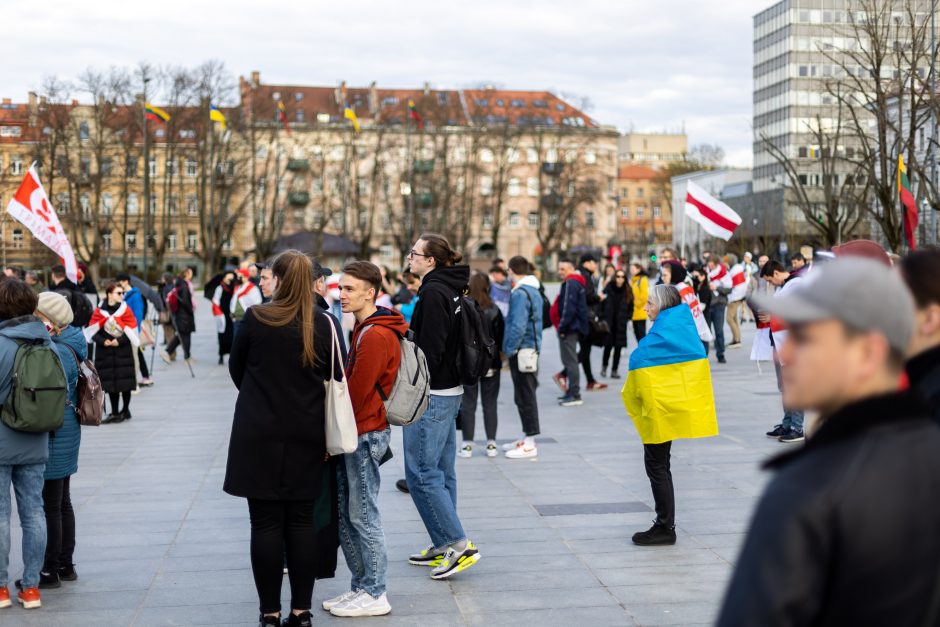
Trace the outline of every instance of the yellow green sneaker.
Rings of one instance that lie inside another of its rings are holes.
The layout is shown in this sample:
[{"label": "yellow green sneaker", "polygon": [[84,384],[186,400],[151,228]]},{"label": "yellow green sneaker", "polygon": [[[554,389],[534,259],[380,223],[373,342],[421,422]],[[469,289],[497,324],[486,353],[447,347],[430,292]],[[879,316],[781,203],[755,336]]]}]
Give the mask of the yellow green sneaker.
[{"label": "yellow green sneaker", "polygon": [[415,565],[432,567],[436,567],[440,565],[446,553],[446,547],[439,549],[431,545],[419,553],[410,555],[409,559],[409,563]]},{"label": "yellow green sneaker", "polygon": [[431,578],[437,580],[445,579],[472,566],[479,560],[481,556],[478,550],[473,543],[468,540],[465,548],[461,552],[452,547],[448,549],[444,557],[439,566],[435,567],[432,571]]}]

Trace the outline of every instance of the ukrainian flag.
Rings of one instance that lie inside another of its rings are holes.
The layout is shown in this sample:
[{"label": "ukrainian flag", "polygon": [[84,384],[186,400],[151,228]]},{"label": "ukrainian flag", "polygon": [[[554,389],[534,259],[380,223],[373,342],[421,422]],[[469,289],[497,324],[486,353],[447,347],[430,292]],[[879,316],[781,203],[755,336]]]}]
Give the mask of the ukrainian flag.
[{"label": "ukrainian flag", "polygon": [[344,110],[344,117],[351,121],[354,129],[357,134],[360,132],[360,124],[358,119],[353,109],[347,105]]},{"label": "ukrainian flag", "polygon": [[661,443],[677,439],[709,437],[719,434],[709,364],[692,315],[687,305],[680,304],[660,312],[648,334],[630,356],[627,378],[622,390],[622,398],[627,412],[631,417],[644,444]]},{"label": "ukrainian flag", "polygon": [[209,114],[210,120],[219,123],[222,131],[226,130],[227,126],[227,119],[218,107],[211,104]]}]

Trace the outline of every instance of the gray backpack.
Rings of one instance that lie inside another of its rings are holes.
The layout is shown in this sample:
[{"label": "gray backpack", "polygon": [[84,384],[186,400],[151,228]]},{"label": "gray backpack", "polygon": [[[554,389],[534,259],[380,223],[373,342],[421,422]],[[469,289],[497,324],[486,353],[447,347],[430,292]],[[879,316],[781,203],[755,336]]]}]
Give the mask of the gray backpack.
[{"label": "gray backpack", "polygon": [[[430,382],[428,366],[424,352],[414,343],[412,330],[408,330],[404,336],[395,331],[400,343],[401,355],[398,371],[390,392],[386,395],[379,385],[375,385],[377,392],[384,403],[389,424],[397,426],[406,426],[413,423],[426,411],[429,401]],[[358,337],[356,349],[364,336],[373,325],[368,325]]]}]

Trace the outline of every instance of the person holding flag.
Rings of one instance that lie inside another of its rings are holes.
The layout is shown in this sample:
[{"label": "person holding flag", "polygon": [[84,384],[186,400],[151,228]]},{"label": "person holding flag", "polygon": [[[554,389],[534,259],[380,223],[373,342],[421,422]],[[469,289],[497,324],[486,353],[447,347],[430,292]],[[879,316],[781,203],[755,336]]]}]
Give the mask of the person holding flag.
[{"label": "person holding flag", "polygon": [[728,297],[732,290],[732,281],[727,268],[718,256],[711,256],[707,262],[709,286],[712,292],[712,298],[707,312],[706,319],[714,334],[714,344],[718,363],[726,363],[724,333],[725,315],[728,304]]},{"label": "person holding flag", "polygon": [[662,284],[651,287],[646,309],[652,328],[630,355],[627,378],[621,392],[624,407],[633,421],[643,443],[645,468],[650,481],[655,503],[656,518],[651,529],[633,535],[632,541],[640,546],[671,545],[676,543],[674,490],[670,466],[672,441],[677,439],[710,437],[719,434],[709,365],[693,316],[674,286]]},{"label": "person holding flag", "polygon": [[[107,285],[105,299],[94,312],[88,327],[84,331],[86,340],[95,344],[95,366],[100,378],[103,391],[109,395],[111,411],[101,423],[116,423],[131,419],[129,408],[132,391],[137,388],[136,364],[134,358],[134,353],[141,343],[137,332],[138,322],[129,306],[123,300],[125,291],[117,282],[112,282]],[[119,395],[123,401],[123,409],[118,409]]]},{"label": "person holding flag", "polygon": [[726,314],[726,320],[732,332],[732,341],[725,348],[731,349],[742,347],[741,334],[741,319],[748,290],[748,274],[745,270],[743,264],[738,263],[737,255],[728,253],[727,260],[731,284],[731,291],[728,296],[728,306]]}]

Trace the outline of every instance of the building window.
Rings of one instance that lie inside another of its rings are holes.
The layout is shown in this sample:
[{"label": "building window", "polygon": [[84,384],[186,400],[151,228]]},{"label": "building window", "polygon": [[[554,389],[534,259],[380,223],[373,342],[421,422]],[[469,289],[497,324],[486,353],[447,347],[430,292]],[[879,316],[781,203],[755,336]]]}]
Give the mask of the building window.
[{"label": "building window", "polygon": [[304,122],[304,111],[301,109],[297,109],[295,112],[295,121],[300,123]]},{"label": "building window", "polygon": [[197,169],[198,165],[196,160],[192,158],[187,158],[186,163],[186,176],[192,178],[196,177],[197,173]]},{"label": "building window", "polygon": [[513,177],[509,179],[507,189],[509,196],[516,197],[520,195],[521,191],[521,184],[518,178]]},{"label": "building window", "polygon": [[80,176],[86,179],[90,176],[91,160],[89,156],[80,156]]},{"label": "building window", "polygon": [[480,150],[480,161],[483,163],[492,163],[494,160],[494,155],[493,151],[487,148],[485,148]]},{"label": "building window", "polygon": [[21,157],[15,156],[11,158],[10,167],[10,174],[14,176],[19,176],[23,174],[23,161]]},{"label": "building window", "polygon": [[636,217],[639,218],[643,218],[645,213],[645,207],[641,206],[636,207]]},{"label": "building window", "polygon": [[79,124],[79,135],[80,139],[84,141],[89,139],[89,127],[87,122],[84,121]]},{"label": "building window", "polygon": [[482,228],[487,229],[493,229],[493,217],[491,213],[488,212],[483,214],[482,219]]},{"label": "building window", "polygon": [[643,198],[645,193],[643,188],[639,187],[636,191],[636,197],[639,198]]},{"label": "building window", "polygon": [[149,211],[151,215],[155,215],[158,207],[158,200],[156,195],[151,195],[149,200],[150,202]]},{"label": "building window", "polygon": [[584,156],[584,160],[586,164],[595,164],[597,160],[596,153],[593,151],[586,151]]},{"label": "building window", "polygon": [[195,139],[196,135],[195,130],[189,129],[183,129],[179,131],[179,137],[182,139]]},{"label": "building window", "polygon": [[80,208],[83,215],[88,216],[91,212],[91,206],[90,199],[87,193],[82,193],[79,197]]},{"label": "building window", "polygon": [[131,177],[137,177],[137,171],[138,163],[136,157],[130,157],[130,156],[126,158],[125,167],[125,172],[126,176]]},{"label": "building window", "polygon": [[317,177],[312,180],[311,185],[311,196],[321,196],[323,193],[323,181],[322,177]]},{"label": "building window", "polygon": [[621,215],[622,219],[629,219],[630,217],[630,211],[629,207],[622,207],[621,210]]},{"label": "building window", "polygon": [[20,249],[24,248],[25,242],[24,238],[24,234],[22,230],[17,228],[12,230],[12,248],[16,249]]},{"label": "building window", "polygon": [[539,216],[538,212],[528,212],[528,228],[534,230],[538,229],[539,225]]},{"label": "building window", "polygon": [[508,163],[518,163],[520,159],[520,153],[518,149],[513,148],[509,148],[507,151],[507,159]]},{"label": "building window", "polygon": [[107,251],[110,251],[112,248],[112,233],[109,231],[105,231],[101,233],[102,243],[102,248]]},{"label": "building window", "polygon": [[358,192],[360,196],[365,196],[369,195],[370,191],[370,185],[368,179],[362,179],[357,182]]},{"label": "building window", "polygon": [[133,193],[128,195],[126,206],[126,210],[128,215],[136,215],[139,209],[138,200],[138,195]]},{"label": "building window", "polygon": [[658,218],[661,217],[661,208],[658,206],[654,206],[653,209],[653,214],[654,218]]},{"label": "building window", "polygon": [[171,231],[167,233],[167,249],[170,251],[176,251],[178,246],[177,236],[175,231]]},{"label": "building window", "polygon": [[0,126],[0,137],[21,137],[21,127],[17,126]]},{"label": "building window", "polygon": [[537,177],[528,177],[527,180],[527,195],[531,197],[537,197],[539,194],[539,181]]},{"label": "building window", "polygon": [[176,159],[167,159],[165,165],[165,176],[175,176],[177,172],[176,165]]},{"label": "building window", "polygon": [[197,247],[197,233],[193,230],[188,230],[186,238],[186,249],[189,251],[195,251]]},{"label": "building window", "polygon": [[113,160],[109,157],[103,157],[100,163],[99,169],[102,176],[105,177],[110,177],[112,173],[113,167]]},{"label": "building window", "polygon": [[490,176],[482,176],[480,180],[480,193],[484,196],[488,196],[492,194],[493,190],[493,178]]},{"label": "building window", "polygon": [[171,195],[168,200],[168,209],[169,215],[173,216],[177,215],[178,211],[178,196],[174,195]]},{"label": "building window", "polygon": [[188,216],[198,216],[198,201],[196,195],[187,195],[186,200],[186,207]]},{"label": "building window", "polygon": [[71,206],[70,201],[70,196],[66,193],[57,193],[56,196],[56,205],[59,212],[66,212],[70,211]]},{"label": "building window", "polygon": [[149,162],[149,176],[156,176],[157,174],[157,163],[156,159],[152,158],[151,158]]},{"label": "building window", "polygon": [[510,228],[519,228],[520,224],[520,217],[519,212],[515,211],[511,211],[508,215],[508,224]]},{"label": "building window", "polygon": [[380,255],[383,259],[387,260],[391,260],[394,256],[395,252],[393,245],[385,243],[380,245]]},{"label": "building window", "polygon": [[137,246],[137,234],[135,230],[130,230],[126,233],[125,240],[125,249],[129,251],[136,250]]},{"label": "building window", "polygon": [[551,148],[546,151],[546,155],[545,160],[548,163],[558,163],[558,152],[556,148]]},{"label": "building window", "polygon": [[595,224],[594,211],[585,211],[585,223],[586,227],[590,228],[594,228]]},{"label": "building window", "polygon": [[109,193],[103,193],[101,197],[101,210],[103,215],[112,215],[113,202],[112,195]]},{"label": "building window", "polygon": [[527,158],[527,163],[533,164],[538,162],[538,153],[534,148],[529,148],[526,150]]}]

